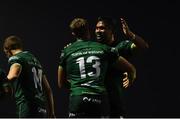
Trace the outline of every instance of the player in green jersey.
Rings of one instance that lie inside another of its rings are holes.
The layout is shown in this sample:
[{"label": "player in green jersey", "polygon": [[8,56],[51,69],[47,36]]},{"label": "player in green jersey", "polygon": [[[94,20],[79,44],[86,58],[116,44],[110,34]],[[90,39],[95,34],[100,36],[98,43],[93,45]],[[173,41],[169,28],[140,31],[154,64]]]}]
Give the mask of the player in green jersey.
[{"label": "player in green jersey", "polygon": [[[143,49],[148,48],[148,44],[139,36],[133,33],[129,28],[125,20],[121,18],[122,28],[123,31],[127,38],[131,40],[122,40],[121,42],[116,39],[115,35],[115,25],[112,18],[106,17],[99,17],[97,21],[95,33],[96,35],[97,41],[103,43],[117,48],[119,53],[124,57],[127,58],[133,55],[137,49]],[[124,73],[125,77],[124,75],[123,77],[123,72],[121,73],[112,67],[110,70],[111,73],[108,75],[114,80],[110,82],[107,79],[107,84],[106,84],[108,91],[110,103],[110,117],[114,117],[118,118],[123,115],[124,111],[123,113],[122,92],[122,86],[125,88],[127,88],[131,83],[132,85],[132,80],[129,80],[127,77],[128,73],[126,72]],[[123,85],[119,83],[122,79]]]},{"label": "player in green jersey", "polygon": [[13,90],[13,94],[15,98],[17,112],[17,116],[22,118],[27,117],[34,117],[38,118],[43,117],[54,117],[54,106],[53,97],[50,86],[47,80],[44,72],[42,67],[40,63],[34,55],[27,51],[23,51],[23,47],[22,42],[20,38],[16,36],[10,36],[5,39],[3,47],[4,51],[8,58],[9,70],[6,81],[7,80],[12,84]]},{"label": "player in green jersey", "polygon": [[112,48],[106,45],[95,42],[89,40],[90,36],[88,24],[86,20],[81,18],[75,18],[70,24],[70,28],[74,37],[75,37],[76,41],[64,48],[61,53],[60,61],[58,69],[58,84],[61,88],[65,83],[70,82],[70,92],[69,113],[69,117],[97,117],[95,118],[102,117],[107,117],[108,113],[108,103],[107,92],[104,84],[104,80],[107,75],[107,69],[110,64],[116,64],[117,68],[130,73],[129,78],[134,79],[136,76],[136,71],[133,65],[126,60],[122,57],[118,55],[116,48]]}]

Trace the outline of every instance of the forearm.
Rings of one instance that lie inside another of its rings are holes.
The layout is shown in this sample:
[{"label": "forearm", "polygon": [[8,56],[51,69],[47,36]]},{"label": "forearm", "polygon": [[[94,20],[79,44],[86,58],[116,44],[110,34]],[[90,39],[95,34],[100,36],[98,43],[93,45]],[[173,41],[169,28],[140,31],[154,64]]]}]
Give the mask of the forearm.
[{"label": "forearm", "polygon": [[15,63],[11,65],[9,72],[7,76],[7,78],[9,81],[16,80],[19,76],[21,72],[22,68],[21,64],[17,63]]},{"label": "forearm", "polygon": [[67,84],[68,84],[67,80],[65,80],[65,76],[64,71],[62,66],[59,66],[58,69],[58,87],[61,88]]},{"label": "forearm", "polygon": [[48,82],[46,78],[45,77],[43,81],[45,92],[45,94],[47,98],[49,113],[48,111],[49,115],[49,116],[53,116],[54,114],[54,101],[52,91]]},{"label": "forearm", "polygon": [[133,82],[136,77],[136,69],[133,64],[132,64],[129,62],[124,58],[120,56],[118,59],[118,63],[117,61],[116,66],[118,66],[118,67],[121,71],[129,73],[128,74],[128,78]]},{"label": "forearm", "polygon": [[132,84],[136,78],[136,68],[132,65],[128,73],[128,77],[130,80],[131,85]]},{"label": "forearm", "polygon": [[48,94],[47,99],[48,101],[49,113],[50,116],[54,116],[55,115],[54,112],[55,114],[54,107],[54,101],[52,93],[52,92],[51,90]]}]

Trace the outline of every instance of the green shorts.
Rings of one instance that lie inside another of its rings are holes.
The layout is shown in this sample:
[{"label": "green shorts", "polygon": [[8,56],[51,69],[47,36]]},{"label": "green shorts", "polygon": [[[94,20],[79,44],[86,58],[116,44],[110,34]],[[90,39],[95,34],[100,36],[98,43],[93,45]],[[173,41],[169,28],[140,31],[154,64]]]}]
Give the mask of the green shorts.
[{"label": "green shorts", "polygon": [[21,117],[21,118],[25,117],[36,118],[46,118],[47,116],[47,110],[43,107],[41,107],[35,104],[30,104],[24,101],[25,102],[23,102],[16,106],[16,111],[17,117]]},{"label": "green shorts", "polygon": [[106,95],[81,95],[79,96],[70,96],[69,111],[69,118],[85,117],[88,118],[97,118],[108,117],[109,110],[108,99]]}]

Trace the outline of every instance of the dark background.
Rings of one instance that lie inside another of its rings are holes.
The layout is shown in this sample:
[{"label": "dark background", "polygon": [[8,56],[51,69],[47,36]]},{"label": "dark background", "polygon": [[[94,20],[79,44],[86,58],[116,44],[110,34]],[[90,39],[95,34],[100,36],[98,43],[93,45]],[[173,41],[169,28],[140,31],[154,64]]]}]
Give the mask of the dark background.
[{"label": "dark background", "polygon": [[[137,55],[132,61],[137,69],[137,79],[133,86],[126,90],[125,91],[125,102],[127,117],[180,117],[180,96],[179,77],[180,71],[179,66],[179,54],[180,48],[178,42],[180,38],[179,34],[179,11],[178,13],[179,2],[177,1],[164,0],[160,1],[132,1],[128,0],[120,1],[116,0],[106,1],[94,1],[90,0],[78,1],[58,0],[60,1],[46,0],[42,1],[36,0],[2,0],[0,3],[0,43],[1,47],[0,58],[0,66],[6,70],[7,70],[7,59],[2,51],[2,42],[8,35],[16,35],[24,39],[25,50],[28,50],[38,57],[44,67],[54,95],[56,116],[59,117],[65,117],[67,112],[68,100],[67,90],[64,89],[60,90],[57,86],[57,76],[58,58],[60,54],[60,50],[68,43],[72,40],[70,34],[68,27],[70,21],[75,17],[82,17],[88,19],[94,31],[96,18],[99,16],[110,16],[116,18],[123,17],[127,22],[131,30],[144,38],[149,44],[150,48],[145,52],[140,55]],[[15,105],[13,99],[0,100],[0,117],[14,117],[15,113]]]}]

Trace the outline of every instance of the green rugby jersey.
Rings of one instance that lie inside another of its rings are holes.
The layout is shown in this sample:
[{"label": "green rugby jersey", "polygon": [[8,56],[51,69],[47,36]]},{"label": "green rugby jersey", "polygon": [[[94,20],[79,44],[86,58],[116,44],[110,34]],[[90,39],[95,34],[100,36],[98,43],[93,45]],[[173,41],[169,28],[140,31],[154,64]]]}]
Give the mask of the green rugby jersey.
[{"label": "green rugby jersey", "polygon": [[60,64],[63,68],[66,73],[67,79],[70,81],[71,85],[71,95],[93,94],[96,95],[103,94],[107,93],[104,85],[104,80],[108,72],[107,71],[108,64],[116,60],[118,56],[118,53],[116,49],[107,46],[96,42],[90,41],[77,40],[77,41],[72,44],[63,50],[61,54],[60,60]]},{"label": "green rugby jersey", "polygon": [[46,103],[45,102],[45,98],[42,87],[42,83],[43,69],[40,63],[31,53],[27,51],[23,51],[9,58],[8,62],[10,66],[15,63],[17,63],[21,64],[22,68],[19,78],[12,81],[12,85],[14,90],[14,94],[16,102],[16,105],[20,105],[19,104],[24,102],[35,105],[44,107]]},{"label": "green rugby jersey", "polygon": [[[108,78],[111,78],[111,80],[106,80],[106,86],[108,93],[109,100],[110,106],[110,114],[112,117],[116,117],[123,116],[124,114],[124,103],[123,86],[123,81],[124,75],[123,77],[123,72],[114,68],[114,64],[112,64],[109,68],[109,73]],[[132,47],[133,43],[132,41],[124,40],[118,43],[119,44],[114,44],[118,50],[118,53],[122,56],[126,58],[131,58],[134,53],[134,48],[136,47]]]},{"label": "green rugby jersey", "polygon": [[116,47],[118,50],[118,51],[121,55],[122,56],[126,58],[127,58],[131,57],[134,53],[135,51],[135,47],[132,47],[133,43],[134,42],[127,40],[126,40],[119,42],[116,46]]},{"label": "green rugby jersey", "polygon": [[[110,69],[110,73],[111,71],[110,75],[113,80],[110,82],[108,80],[107,84],[108,83],[107,85],[111,87],[108,89],[111,90],[111,89],[117,93],[122,94],[122,83],[120,83],[124,81],[122,80],[124,76],[123,77],[123,72],[120,71],[115,69],[116,68],[112,68],[114,67],[113,65]],[[116,45],[117,50],[118,48],[118,53],[122,56],[126,58],[128,58],[132,57],[136,50],[135,47],[132,47],[133,42],[129,40],[124,40],[120,42]],[[110,85],[109,83],[110,83],[112,84]]]}]

